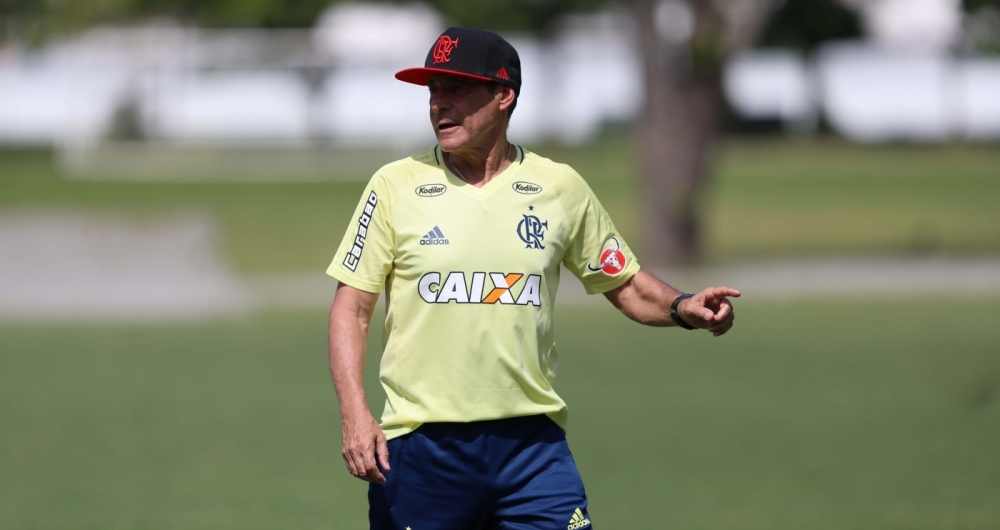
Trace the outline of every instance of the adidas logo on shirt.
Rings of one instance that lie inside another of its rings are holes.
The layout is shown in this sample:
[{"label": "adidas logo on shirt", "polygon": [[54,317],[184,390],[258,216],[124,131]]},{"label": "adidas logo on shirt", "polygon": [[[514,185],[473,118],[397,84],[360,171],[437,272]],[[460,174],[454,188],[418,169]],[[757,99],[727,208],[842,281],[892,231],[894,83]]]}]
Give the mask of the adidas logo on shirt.
[{"label": "adidas logo on shirt", "polygon": [[435,226],[431,231],[424,235],[420,241],[420,245],[450,245],[449,241],[444,235],[438,226]]},{"label": "adidas logo on shirt", "polygon": [[590,520],[585,517],[582,512],[578,507],[574,513],[567,526],[567,530],[575,530],[587,527],[591,524]]}]

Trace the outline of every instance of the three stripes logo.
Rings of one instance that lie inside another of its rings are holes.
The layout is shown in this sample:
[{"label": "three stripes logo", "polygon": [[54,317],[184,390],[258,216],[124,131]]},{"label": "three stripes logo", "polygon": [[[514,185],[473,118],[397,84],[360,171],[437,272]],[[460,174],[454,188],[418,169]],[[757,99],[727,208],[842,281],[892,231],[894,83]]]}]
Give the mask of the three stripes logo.
[{"label": "three stripes logo", "polygon": [[567,530],[575,530],[587,527],[592,523],[588,518],[586,518],[580,508],[577,508],[574,513],[567,526]]},{"label": "three stripes logo", "polygon": [[496,77],[503,80],[509,81],[510,79],[508,74],[505,68],[501,68],[496,74]]},{"label": "three stripes logo", "polygon": [[438,226],[435,226],[432,230],[423,236],[420,241],[420,245],[449,245],[450,243],[448,239],[447,240]]}]

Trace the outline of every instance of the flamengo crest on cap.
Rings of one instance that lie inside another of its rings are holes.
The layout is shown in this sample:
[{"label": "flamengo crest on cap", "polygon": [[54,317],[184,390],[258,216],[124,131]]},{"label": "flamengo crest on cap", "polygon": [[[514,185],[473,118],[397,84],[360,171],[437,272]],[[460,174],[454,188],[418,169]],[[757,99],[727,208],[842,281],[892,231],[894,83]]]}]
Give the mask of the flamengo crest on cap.
[{"label": "flamengo crest on cap", "polygon": [[447,35],[442,35],[436,43],[432,52],[433,64],[438,64],[450,62],[450,54],[458,44],[458,38],[453,39]]},{"label": "flamengo crest on cap", "polygon": [[621,250],[620,242],[613,236],[606,242],[602,251],[597,265],[588,262],[587,269],[594,272],[600,271],[610,276],[615,276],[624,271],[627,265],[627,259],[625,255]]}]

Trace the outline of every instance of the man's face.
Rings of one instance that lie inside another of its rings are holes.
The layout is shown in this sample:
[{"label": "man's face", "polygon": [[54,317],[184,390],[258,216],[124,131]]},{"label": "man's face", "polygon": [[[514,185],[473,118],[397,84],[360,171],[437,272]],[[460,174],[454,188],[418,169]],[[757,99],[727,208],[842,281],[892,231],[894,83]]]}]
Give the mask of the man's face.
[{"label": "man's face", "polygon": [[504,126],[505,111],[500,109],[500,100],[504,91],[498,87],[491,95],[487,82],[438,73],[427,80],[430,94],[430,118],[439,144],[444,151],[455,151],[483,146],[492,141],[496,128]]}]

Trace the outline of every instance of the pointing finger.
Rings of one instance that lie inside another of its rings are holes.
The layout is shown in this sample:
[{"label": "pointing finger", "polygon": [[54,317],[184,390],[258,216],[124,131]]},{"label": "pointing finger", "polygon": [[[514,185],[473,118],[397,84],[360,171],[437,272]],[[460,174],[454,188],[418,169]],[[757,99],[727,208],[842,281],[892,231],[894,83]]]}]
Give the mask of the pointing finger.
[{"label": "pointing finger", "polygon": [[740,291],[725,286],[709,288],[710,295],[714,297],[719,299],[727,297],[727,296],[738,297],[741,295]]}]

